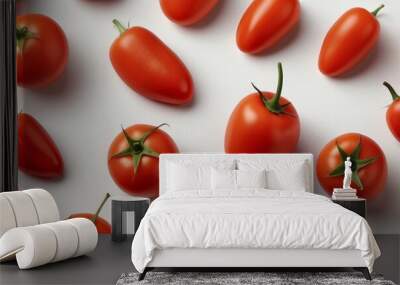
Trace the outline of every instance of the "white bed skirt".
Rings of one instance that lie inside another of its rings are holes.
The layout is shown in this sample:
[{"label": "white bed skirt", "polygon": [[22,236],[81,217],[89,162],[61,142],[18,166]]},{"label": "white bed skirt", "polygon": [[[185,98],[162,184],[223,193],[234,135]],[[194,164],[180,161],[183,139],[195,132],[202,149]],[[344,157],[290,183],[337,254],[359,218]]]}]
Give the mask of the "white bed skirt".
[{"label": "white bed skirt", "polygon": [[155,250],[153,260],[146,267],[366,267],[366,262],[362,259],[360,250],[340,250],[318,249],[224,249],[220,249],[170,248],[172,249]]}]

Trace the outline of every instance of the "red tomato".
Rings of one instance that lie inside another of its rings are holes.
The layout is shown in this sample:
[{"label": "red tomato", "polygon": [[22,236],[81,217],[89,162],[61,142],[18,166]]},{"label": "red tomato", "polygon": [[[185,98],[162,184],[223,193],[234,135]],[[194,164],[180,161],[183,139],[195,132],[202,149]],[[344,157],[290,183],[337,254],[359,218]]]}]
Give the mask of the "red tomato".
[{"label": "red tomato", "polygon": [[194,24],[198,22],[208,15],[218,2],[218,0],[160,0],[160,5],[164,14],[172,21],[178,24],[186,26]]},{"label": "red tomato", "polygon": [[380,25],[376,18],[377,13],[385,6],[382,5],[372,13],[363,8],[354,8],[349,10],[340,17],[329,30],[323,42],[319,57],[319,68],[322,73],[329,76],[339,76],[350,70],[365,58],[375,45],[379,37],[380,29]]},{"label": "red tomato", "polygon": [[285,153],[295,151],[299,139],[300,131],[300,122],[295,108],[289,101],[281,96],[282,84],[283,76],[281,64],[278,64],[279,76],[279,81],[276,94],[269,92],[263,92],[259,90],[253,85],[257,92],[249,95],[240,101],[232,113],[228,123],[225,135],[225,151],[228,153]]},{"label": "red tomato", "polygon": [[117,27],[121,34],[114,42],[110,49],[110,58],[114,68],[121,78],[127,85],[140,94],[153,100],[171,104],[185,104],[191,102],[193,95],[193,85],[191,75],[181,60],[158,38],[150,31],[142,27],[134,27],[126,29],[116,20],[112,21]]},{"label": "red tomato", "polygon": [[236,34],[236,41],[240,50],[247,53],[259,53],[269,48],[274,45],[292,30],[298,22],[300,17],[300,5],[298,0],[254,0],[247,9],[243,15],[239,23]]},{"label": "red tomato", "polygon": [[46,16],[38,14],[27,14],[25,15],[17,16],[16,22],[17,30],[17,55],[16,59],[17,65],[17,82],[19,86],[30,88],[37,87],[43,87],[47,86],[59,78],[63,72],[66,66],[68,58],[68,45],[66,37],[62,29],[54,20]]},{"label": "red tomato", "polygon": [[344,162],[348,156],[352,163],[352,186],[358,190],[358,196],[365,198],[373,198],[383,191],[386,183],[387,175],[387,165],[385,155],[377,143],[370,138],[364,135],[356,133],[348,133],[337,137],[324,146],[318,157],[317,164],[317,174],[319,182],[328,194],[332,194],[333,188],[341,188],[344,175]]},{"label": "red tomato", "polygon": [[386,113],[386,118],[387,124],[394,137],[400,142],[400,97],[396,92],[392,86],[387,82],[382,83],[388,88],[391,94],[393,101],[390,105]]},{"label": "red tomato", "polygon": [[175,143],[171,137],[165,132],[159,129],[162,125],[155,127],[150,125],[138,124],[123,130],[113,141],[109,149],[108,156],[108,165],[109,171],[114,181],[121,189],[129,194],[139,196],[152,198],[157,197],[159,192],[158,157],[160,153],[175,153],[179,152]]},{"label": "red tomato", "polygon": [[20,113],[17,118],[18,128],[18,151],[19,169],[25,173],[37,177],[49,179],[58,178],[63,175],[63,159],[56,145],[50,136],[37,120],[30,115],[25,113]]},{"label": "red tomato", "polygon": [[85,218],[90,220],[94,223],[99,234],[111,234],[112,230],[112,228],[108,221],[103,218],[99,217],[100,212],[108,198],[111,196],[108,192],[97,210],[95,214],[87,213],[81,213],[71,214],[68,218],[68,219],[77,218]]}]

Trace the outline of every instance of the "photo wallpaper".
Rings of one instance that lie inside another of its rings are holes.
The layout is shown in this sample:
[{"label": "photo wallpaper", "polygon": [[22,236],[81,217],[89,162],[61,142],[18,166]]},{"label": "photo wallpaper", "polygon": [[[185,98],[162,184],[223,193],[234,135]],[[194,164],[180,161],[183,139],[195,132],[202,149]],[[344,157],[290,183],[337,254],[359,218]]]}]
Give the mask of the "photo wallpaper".
[{"label": "photo wallpaper", "polygon": [[400,19],[396,16],[400,10],[400,2],[395,0],[376,1],[344,0],[328,1],[306,0],[76,0],[19,0],[17,4],[17,77],[19,109],[18,121],[20,188],[45,188],[54,195],[63,217],[87,215],[91,219],[100,205],[104,206],[96,226],[103,232],[109,234],[110,208],[107,192],[114,196],[136,195],[154,198],[158,197],[158,157],[160,153],[200,152],[253,153],[313,153],[315,158],[315,181],[317,193],[330,195],[334,187],[340,187],[343,179],[345,159],[349,156],[352,163],[352,186],[358,189],[358,195],[368,200],[368,221],[376,233],[400,233],[400,171],[399,164],[400,142]]}]

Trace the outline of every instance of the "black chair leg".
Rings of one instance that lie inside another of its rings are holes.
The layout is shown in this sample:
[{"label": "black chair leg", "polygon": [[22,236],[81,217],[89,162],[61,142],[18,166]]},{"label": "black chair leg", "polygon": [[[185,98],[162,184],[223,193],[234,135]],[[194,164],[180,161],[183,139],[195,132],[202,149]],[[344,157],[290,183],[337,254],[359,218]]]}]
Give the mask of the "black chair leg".
[{"label": "black chair leg", "polygon": [[145,277],[148,270],[146,267],[143,272],[139,274],[138,281],[142,281]]},{"label": "black chair leg", "polygon": [[356,269],[354,270],[360,271],[362,272],[366,280],[372,280],[370,273],[367,267],[358,267],[353,269]]}]

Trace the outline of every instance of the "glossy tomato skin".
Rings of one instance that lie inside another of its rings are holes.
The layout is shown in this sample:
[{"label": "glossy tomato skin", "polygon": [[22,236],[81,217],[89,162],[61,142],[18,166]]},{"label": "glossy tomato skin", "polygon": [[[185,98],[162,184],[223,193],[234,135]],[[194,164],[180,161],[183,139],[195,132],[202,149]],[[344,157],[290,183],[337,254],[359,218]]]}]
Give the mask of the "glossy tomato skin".
[{"label": "glossy tomato skin", "polygon": [[55,143],[47,132],[34,117],[25,113],[20,113],[17,118],[18,130],[18,155],[19,169],[29,175],[46,179],[54,179],[59,178],[63,175],[64,165],[62,156]]},{"label": "glossy tomato skin", "polygon": [[[284,110],[291,115],[283,114],[275,114],[266,109],[262,101],[257,93],[252,93],[241,100],[232,113],[228,123],[225,135],[225,153],[286,153],[295,152],[300,134],[300,122],[296,110],[292,104]],[[266,99],[271,99],[274,94],[269,92],[263,92]],[[279,101],[281,105],[290,102],[282,96]]]},{"label": "glossy tomato skin", "polygon": [[352,182],[351,186],[357,189],[357,196],[369,199],[377,197],[380,193],[384,191],[387,178],[387,164],[385,156],[382,150],[377,143],[367,136],[357,133],[346,133],[335,138],[322,148],[317,160],[316,172],[320,184],[329,195],[331,195],[334,188],[342,188],[343,176],[331,177],[328,175],[340,164],[341,160],[340,155],[337,149],[336,142],[348,153],[352,152],[360,141],[361,137],[361,147],[360,158],[363,159],[375,157],[376,161],[357,171],[365,189],[362,190]]},{"label": "glossy tomato skin", "polygon": [[292,30],[296,25],[300,18],[300,5],[298,0],[254,0],[247,9],[243,15],[239,23],[236,34],[236,41],[240,50],[246,53],[259,53],[273,46]]},{"label": "glossy tomato skin", "polygon": [[[143,156],[138,167],[137,173],[134,172],[134,167],[132,158],[128,156],[119,158],[113,158],[112,156],[120,152],[128,147],[128,144],[123,134],[121,132],[113,141],[109,149],[108,156],[108,165],[109,171],[114,181],[122,190],[131,195],[154,198],[158,196],[159,190],[159,173],[158,171],[159,159],[154,157],[147,156]],[[175,153],[179,152],[178,147],[170,136],[165,132],[159,129],[158,128],[145,142],[145,146],[149,147],[159,153]],[[138,139],[154,127],[150,125],[141,124],[137,124],[126,129],[127,134],[134,139]]]},{"label": "glossy tomato skin", "polygon": [[[103,218],[98,216],[96,219],[95,225],[97,230],[99,234],[111,234],[112,230],[111,226],[108,221]],[[68,219],[77,218],[85,218],[91,220],[93,219],[94,215],[95,214],[87,213],[76,213],[69,216]]]},{"label": "glossy tomato skin", "polygon": [[160,5],[164,14],[172,21],[180,25],[186,26],[194,24],[200,21],[208,15],[213,9],[217,4],[220,0],[160,0]]},{"label": "glossy tomato skin", "polygon": [[167,47],[158,37],[148,30],[142,27],[133,27],[128,29],[115,40],[110,49],[110,58],[114,68],[124,82],[135,91],[147,98],[165,103],[173,104],[177,105],[186,104],[192,101],[193,93],[193,84],[191,76],[188,70],[183,63],[172,50]]},{"label": "glossy tomato skin", "polygon": [[339,18],[329,30],[323,42],[319,57],[319,69],[325,75],[334,77],[342,75],[349,71],[366,57],[377,43],[380,32],[380,25],[375,16],[365,9],[361,8],[354,8],[349,10]]},{"label": "glossy tomato skin", "polygon": [[68,59],[68,44],[67,39],[61,27],[53,20],[45,15],[35,14],[28,14],[17,16],[16,24],[18,29],[26,27],[33,35],[33,37],[26,39],[22,47],[17,49],[16,61],[17,65],[17,84],[22,87],[31,88],[45,87],[57,80],[62,74],[65,69]]},{"label": "glossy tomato skin", "polygon": [[386,115],[387,124],[394,137],[400,142],[400,100],[394,100],[387,110]]}]

